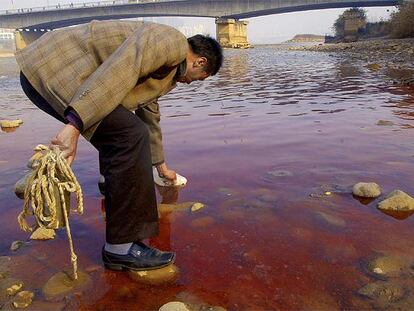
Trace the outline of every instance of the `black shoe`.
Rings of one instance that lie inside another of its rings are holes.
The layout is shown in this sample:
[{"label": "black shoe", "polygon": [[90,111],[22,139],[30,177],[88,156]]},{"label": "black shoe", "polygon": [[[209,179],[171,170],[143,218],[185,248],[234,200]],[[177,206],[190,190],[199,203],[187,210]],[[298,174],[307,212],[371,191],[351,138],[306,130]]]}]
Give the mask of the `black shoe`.
[{"label": "black shoe", "polygon": [[137,271],[146,270],[150,270],[162,268],[174,263],[175,259],[175,252],[164,252],[159,250],[155,248],[152,248],[140,242],[137,242],[132,245],[130,249],[126,255],[120,255],[111,253],[106,251],[103,246],[102,253],[102,259],[106,268],[113,270],[123,270],[125,269]]}]

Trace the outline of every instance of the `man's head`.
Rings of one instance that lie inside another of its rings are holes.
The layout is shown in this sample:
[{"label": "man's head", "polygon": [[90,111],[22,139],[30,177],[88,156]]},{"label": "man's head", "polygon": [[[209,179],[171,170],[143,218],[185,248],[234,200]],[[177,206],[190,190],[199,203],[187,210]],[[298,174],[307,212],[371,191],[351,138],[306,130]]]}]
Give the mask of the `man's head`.
[{"label": "man's head", "polygon": [[203,80],[212,75],[215,75],[219,70],[223,61],[223,53],[220,44],[214,39],[210,37],[201,35],[196,35],[187,39],[189,44],[189,49],[186,60],[187,64],[187,69],[185,75],[177,79],[178,82],[191,83],[192,81]]}]

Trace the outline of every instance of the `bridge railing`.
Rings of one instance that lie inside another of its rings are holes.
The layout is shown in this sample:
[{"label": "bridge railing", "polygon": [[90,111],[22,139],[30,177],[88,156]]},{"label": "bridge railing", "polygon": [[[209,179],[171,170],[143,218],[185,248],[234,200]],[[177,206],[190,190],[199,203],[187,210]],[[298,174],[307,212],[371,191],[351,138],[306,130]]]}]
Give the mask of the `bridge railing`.
[{"label": "bridge railing", "polygon": [[5,10],[0,10],[0,15],[19,14],[29,13],[36,12],[53,11],[60,10],[67,10],[79,8],[100,7],[121,5],[134,4],[140,3],[163,2],[167,2],[172,0],[111,0],[106,1],[88,2],[78,3],[60,4],[45,6],[29,8],[25,8]]}]

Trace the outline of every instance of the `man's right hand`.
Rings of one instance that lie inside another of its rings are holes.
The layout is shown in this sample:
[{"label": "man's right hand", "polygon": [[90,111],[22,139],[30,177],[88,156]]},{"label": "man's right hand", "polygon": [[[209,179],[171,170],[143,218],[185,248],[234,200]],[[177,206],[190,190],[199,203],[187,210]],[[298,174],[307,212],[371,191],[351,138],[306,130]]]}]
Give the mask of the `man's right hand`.
[{"label": "man's right hand", "polygon": [[61,151],[64,157],[67,161],[70,166],[75,159],[77,148],[78,140],[80,135],[80,131],[77,128],[70,124],[66,124],[59,132],[51,141],[50,148],[58,147]]},{"label": "man's right hand", "polygon": [[165,162],[156,166],[158,173],[160,177],[165,178],[171,182],[174,183],[174,182],[177,178],[176,172],[168,168]]}]

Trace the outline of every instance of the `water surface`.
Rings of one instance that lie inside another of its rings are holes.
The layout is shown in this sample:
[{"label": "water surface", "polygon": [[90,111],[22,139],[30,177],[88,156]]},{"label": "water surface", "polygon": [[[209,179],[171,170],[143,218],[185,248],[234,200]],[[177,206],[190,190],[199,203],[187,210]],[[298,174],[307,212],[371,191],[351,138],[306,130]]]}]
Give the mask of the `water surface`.
[{"label": "water surface", "polygon": [[[218,75],[202,83],[180,86],[160,101],[167,164],[189,179],[189,183],[179,194],[178,202],[199,201],[208,206],[198,213],[174,212],[161,217],[161,236],[151,240],[152,245],[176,251],[180,275],[176,283],[162,286],[148,286],[136,283],[125,274],[99,269],[92,273],[93,284],[82,292],[68,296],[67,309],[116,310],[152,310],[171,300],[195,299],[232,310],[270,310],[279,309],[304,310],[368,309],[372,303],[357,294],[358,289],[373,280],[363,269],[364,263],[376,256],[393,255],[414,258],[413,217],[399,220],[377,211],[375,201],[363,204],[354,198],[348,189],[355,183],[361,181],[374,181],[380,184],[385,194],[398,188],[414,195],[414,144],[413,140],[414,90],[393,85],[381,73],[369,71],[361,62],[323,53],[285,51],[275,46],[266,46],[248,50],[227,50],[224,68]],[[12,58],[0,58],[0,118],[21,118],[25,123],[13,133],[0,132],[0,254],[10,255],[10,243],[15,240],[26,240],[27,234],[19,231],[16,217],[23,204],[13,194],[13,184],[22,176],[32,148],[39,143],[46,143],[59,130],[60,124],[34,107],[25,97],[19,87],[17,66]],[[85,215],[71,217],[75,244],[81,269],[101,264],[100,253],[104,240],[104,225],[101,213],[101,199],[96,184],[98,177],[97,152],[82,138],[73,168],[83,186],[85,201]],[[44,243],[34,242],[11,255],[20,265],[17,274],[36,295],[35,300],[43,300],[40,289],[51,275],[69,265],[69,256],[65,232],[60,232],[56,240]],[[392,121],[393,126],[377,126],[379,120]],[[324,191],[331,191],[333,195],[325,196]]]}]

